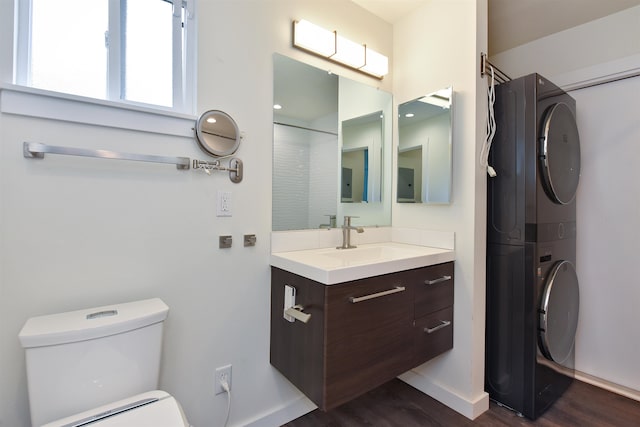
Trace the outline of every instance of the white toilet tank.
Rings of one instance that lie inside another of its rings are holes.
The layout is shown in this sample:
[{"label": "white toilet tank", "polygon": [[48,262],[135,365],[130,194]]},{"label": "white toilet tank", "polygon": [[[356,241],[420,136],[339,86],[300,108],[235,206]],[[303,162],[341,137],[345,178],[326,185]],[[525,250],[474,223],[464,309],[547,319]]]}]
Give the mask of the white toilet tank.
[{"label": "white toilet tank", "polygon": [[18,337],[25,349],[31,422],[35,426],[137,394],[156,389],[158,385],[162,339],[163,322],[168,315],[168,307],[162,300],[156,298],[147,300],[31,318],[27,320]]}]

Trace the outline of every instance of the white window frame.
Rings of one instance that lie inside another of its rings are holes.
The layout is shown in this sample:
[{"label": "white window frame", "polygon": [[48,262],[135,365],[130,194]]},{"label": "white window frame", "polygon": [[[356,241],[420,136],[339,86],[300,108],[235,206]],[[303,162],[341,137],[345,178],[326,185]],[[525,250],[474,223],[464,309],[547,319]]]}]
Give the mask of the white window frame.
[{"label": "white window frame", "polygon": [[[195,114],[196,66],[196,37],[195,0],[157,0],[173,3],[173,38],[172,42],[173,64],[173,107],[147,104],[126,100],[123,95],[123,82],[124,74],[122,70],[122,34],[124,30],[121,26],[120,12],[122,3],[126,0],[109,0],[109,17],[119,17],[119,19],[109,19],[108,35],[105,33],[105,40],[108,44],[107,97],[106,101],[176,112],[182,114]],[[32,0],[16,0],[16,19],[17,27],[15,40],[14,83],[21,86],[32,87],[29,77],[31,50],[31,14]],[[183,38],[183,8],[184,10],[184,43]]]}]

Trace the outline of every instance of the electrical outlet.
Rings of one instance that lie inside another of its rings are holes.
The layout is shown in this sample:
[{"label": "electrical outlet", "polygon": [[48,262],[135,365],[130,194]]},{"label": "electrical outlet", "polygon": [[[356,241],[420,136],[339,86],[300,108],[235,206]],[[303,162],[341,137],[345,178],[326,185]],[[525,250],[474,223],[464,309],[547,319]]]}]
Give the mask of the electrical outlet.
[{"label": "electrical outlet", "polygon": [[227,366],[220,367],[215,370],[214,387],[214,391],[216,395],[226,392],[221,385],[223,380],[228,384],[229,390],[231,390],[232,378],[231,379],[232,371],[232,365],[225,365]]},{"label": "electrical outlet", "polygon": [[216,215],[219,217],[228,217],[232,216],[232,193],[229,191],[225,191],[219,190],[217,194]]}]

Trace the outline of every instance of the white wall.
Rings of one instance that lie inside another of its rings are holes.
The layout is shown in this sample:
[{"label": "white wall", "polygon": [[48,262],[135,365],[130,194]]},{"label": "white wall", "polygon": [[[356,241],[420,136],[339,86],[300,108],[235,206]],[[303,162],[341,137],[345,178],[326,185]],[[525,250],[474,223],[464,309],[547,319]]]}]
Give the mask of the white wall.
[{"label": "white wall", "polygon": [[[392,31],[389,25],[346,0],[199,0],[198,111],[221,109],[233,116],[245,136],[237,155],[244,161],[244,181],[232,185],[226,173],[215,173],[210,177],[194,171],[177,171],[174,166],[130,163],[49,155],[43,160],[23,159],[21,143],[28,140],[58,145],[206,158],[192,138],[1,114],[0,125],[0,426],[22,427],[29,425],[24,355],[16,336],[25,320],[31,316],[157,296],[171,307],[165,333],[161,387],[178,397],[191,421],[196,426],[220,425],[225,417],[226,397],[212,395],[214,368],[233,363],[233,399],[230,425],[279,425],[313,407],[269,363],[269,236],[271,224],[272,58],[275,51],[325,69],[329,67],[346,76],[391,91],[392,75],[381,82],[342,68],[290,48],[291,19],[303,17],[327,28],[343,29],[346,37],[365,40],[375,50],[392,55]],[[3,82],[11,82],[13,0],[0,0],[0,76]],[[215,218],[215,194],[220,189],[233,192],[232,218]],[[231,249],[218,249],[218,235],[231,234],[235,242]],[[244,233],[256,233],[257,246],[245,249],[240,242]]]},{"label": "white wall", "polygon": [[427,392],[470,418],[474,418],[488,408],[488,397],[484,390],[484,351],[486,178],[478,163],[480,145],[485,133],[485,83],[478,74],[480,53],[487,50],[487,4],[486,0],[432,0],[394,26],[394,101],[396,105],[453,85],[454,96],[453,115],[453,197],[451,205],[431,206],[416,204],[394,204],[392,225],[397,226],[455,232],[455,267],[454,346],[452,350],[403,376],[406,381]]},{"label": "white wall", "polygon": [[581,140],[582,169],[577,208],[578,233],[577,244],[577,271],[580,282],[580,316],[576,340],[576,369],[580,371],[636,391],[635,398],[640,400],[640,371],[637,366],[640,355],[639,335],[637,329],[640,318],[637,308],[640,300],[640,291],[636,267],[636,254],[640,253],[640,194],[634,184],[640,181],[640,173],[634,164],[640,157],[640,123],[637,116],[640,111],[640,76],[636,78],[572,92],[579,108],[578,124]]},{"label": "white wall", "polygon": [[[581,140],[581,178],[577,194],[577,272],[580,283],[580,314],[576,339],[576,368],[578,377],[640,400],[640,376],[637,365],[640,355],[637,326],[640,322],[640,313],[637,309],[640,293],[635,265],[640,248],[640,227],[637,222],[640,211],[640,196],[634,184],[640,181],[640,172],[634,163],[640,156],[640,127],[638,119],[640,108],[640,76],[570,92],[577,102],[577,122]],[[537,72],[563,87],[572,88],[583,82],[595,82],[606,78],[640,73],[640,5],[581,26],[552,35],[496,55],[491,61],[502,70],[513,77]]]}]

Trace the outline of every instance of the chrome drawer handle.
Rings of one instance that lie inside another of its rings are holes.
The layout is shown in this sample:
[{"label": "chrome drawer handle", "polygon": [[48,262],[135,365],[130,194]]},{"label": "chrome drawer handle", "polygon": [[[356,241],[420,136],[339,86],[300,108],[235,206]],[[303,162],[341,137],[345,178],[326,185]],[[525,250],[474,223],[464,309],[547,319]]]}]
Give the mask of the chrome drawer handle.
[{"label": "chrome drawer handle", "polygon": [[424,283],[426,285],[431,285],[439,283],[446,281],[451,280],[452,276],[448,275],[445,275],[436,279],[430,280],[425,280]]},{"label": "chrome drawer handle", "polygon": [[406,288],[402,286],[397,286],[392,289],[380,292],[359,297],[349,297],[349,301],[352,303],[356,303],[376,298],[397,293],[405,291]]},{"label": "chrome drawer handle", "polygon": [[430,334],[436,331],[451,325],[451,321],[443,321],[441,320],[439,325],[432,328],[424,328],[424,332]]}]

